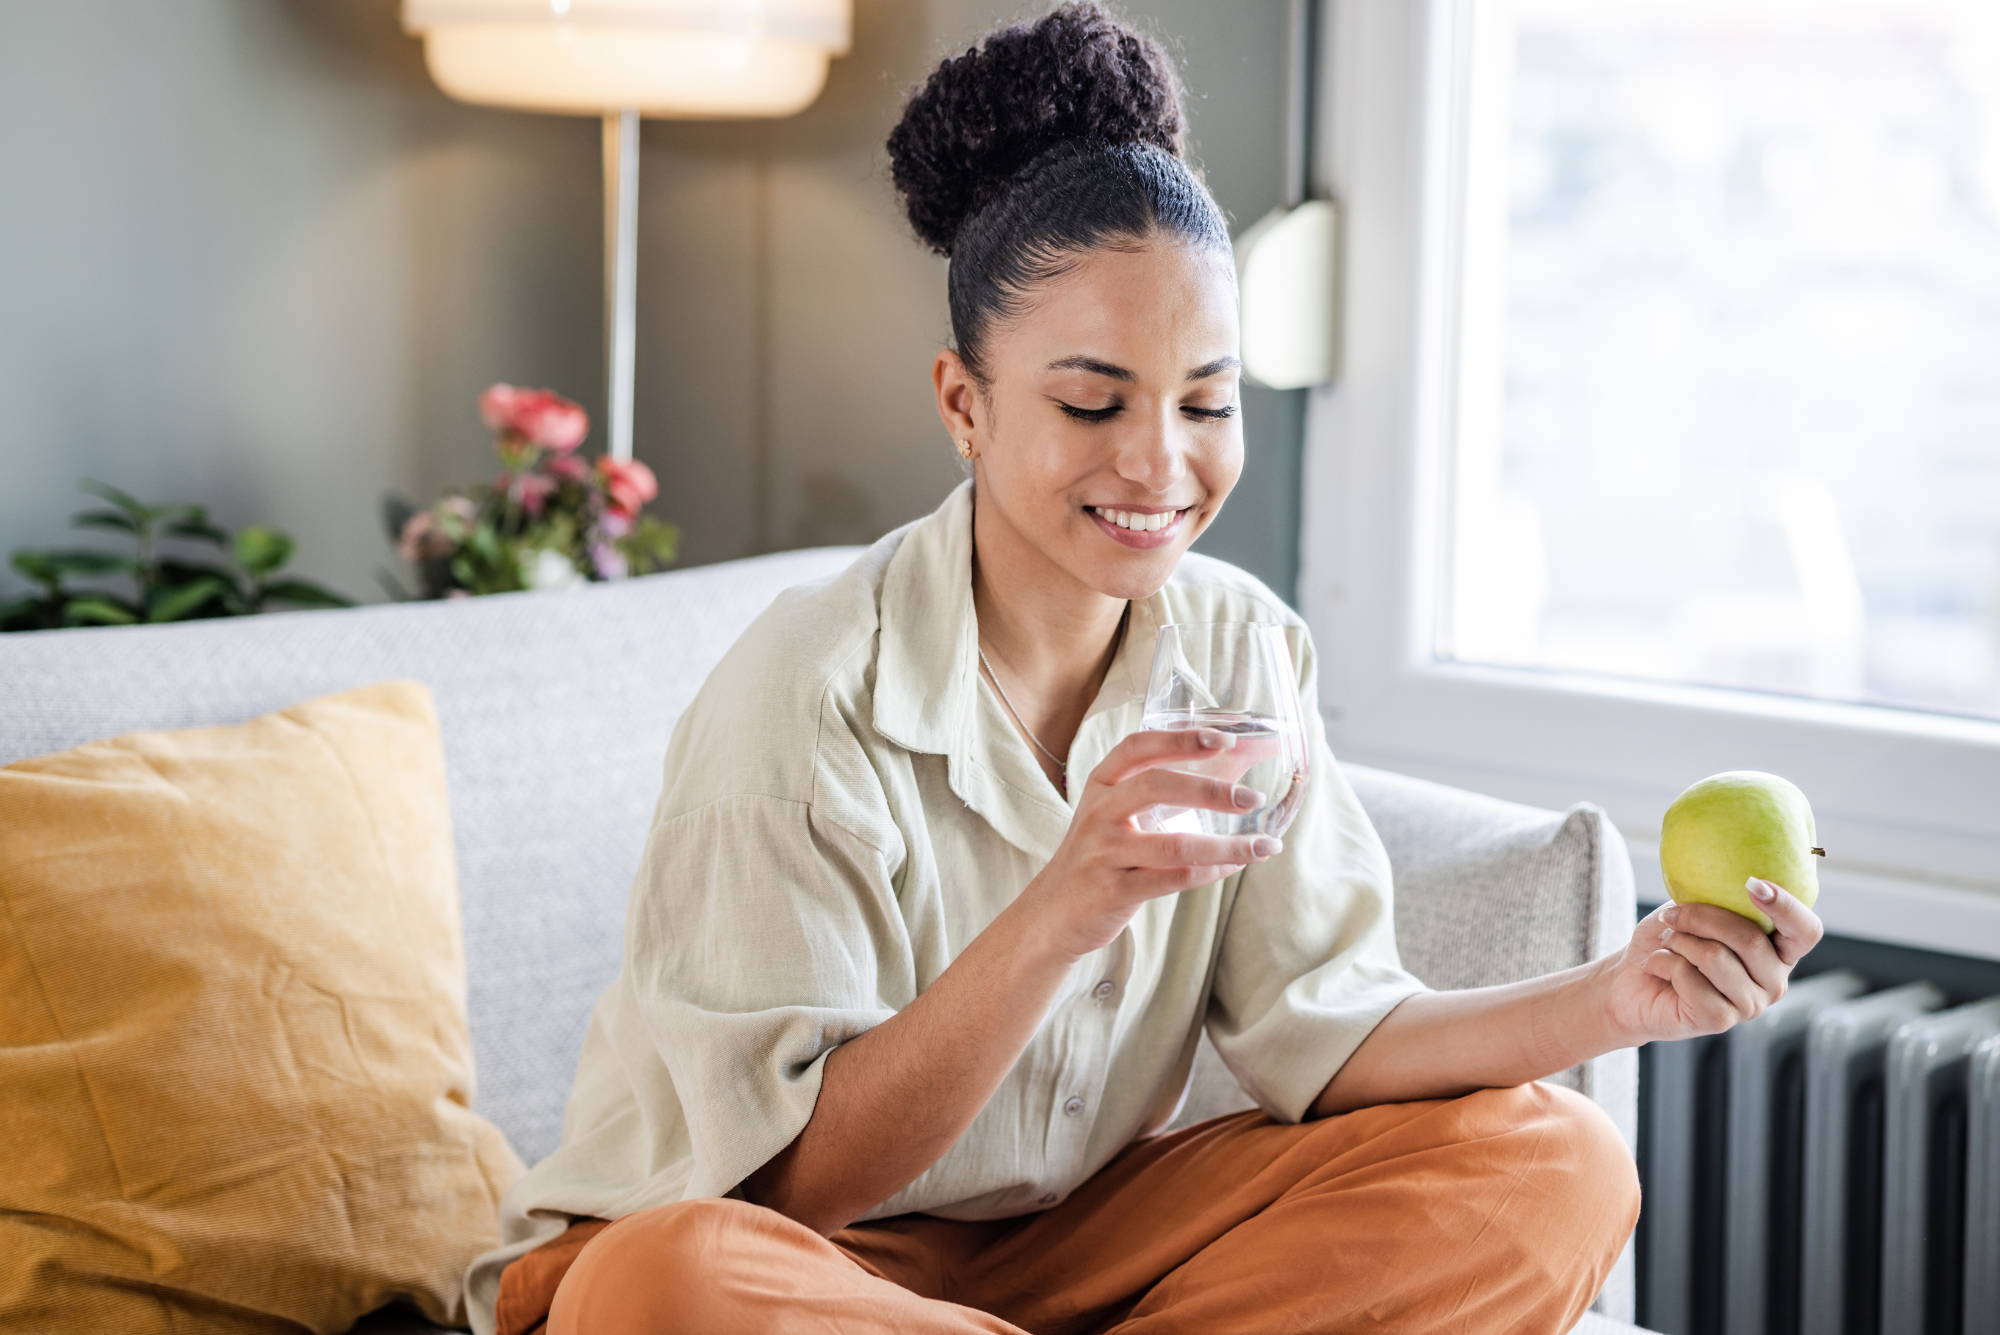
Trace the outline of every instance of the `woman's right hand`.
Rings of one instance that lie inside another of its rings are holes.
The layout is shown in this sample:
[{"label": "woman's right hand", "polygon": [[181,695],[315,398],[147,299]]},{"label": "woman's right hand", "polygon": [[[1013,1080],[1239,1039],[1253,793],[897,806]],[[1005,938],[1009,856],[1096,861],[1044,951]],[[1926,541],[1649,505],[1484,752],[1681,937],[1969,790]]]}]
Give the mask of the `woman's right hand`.
[{"label": "woman's right hand", "polygon": [[1147,900],[1221,880],[1282,850],[1281,840],[1268,835],[1224,836],[1143,829],[1154,806],[1198,808],[1239,814],[1262,806],[1265,797],[1239,784],[1171,768],[1213,760],[1236,742],[1231,735],[1210,729],[1136,732],[1117,744],[1088,777],[1067,833],[1056,854],[1016,901],[1038,913],[1056,932],[1052,943],[1078,957],[1109,945]]}]

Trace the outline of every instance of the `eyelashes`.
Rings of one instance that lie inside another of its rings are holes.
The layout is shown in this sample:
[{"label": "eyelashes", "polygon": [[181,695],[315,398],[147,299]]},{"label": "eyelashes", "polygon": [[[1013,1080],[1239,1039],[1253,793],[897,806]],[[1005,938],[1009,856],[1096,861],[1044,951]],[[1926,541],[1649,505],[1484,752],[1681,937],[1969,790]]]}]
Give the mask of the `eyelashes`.
[{"label": "eyelashes", "polygon": [[[1055,399],[1056,404],[1064,414],[1074,420],[1090,423],[1100,423],[1108,420],[1122,411],[1122,405],[1115,404],[1099,409],[1086,409]],[[1236,404],[1212,409],[1184,405],[1181,410],[1184,415],[1194,420],[1205,422],[1223,421],[1236,415],[1238,410]]]}]

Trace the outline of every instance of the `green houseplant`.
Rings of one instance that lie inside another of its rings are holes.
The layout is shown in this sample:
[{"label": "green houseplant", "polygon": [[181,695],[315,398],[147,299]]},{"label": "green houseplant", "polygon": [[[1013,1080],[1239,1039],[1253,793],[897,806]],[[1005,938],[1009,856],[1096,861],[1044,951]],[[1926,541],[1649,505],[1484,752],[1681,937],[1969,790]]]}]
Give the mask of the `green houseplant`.
[{"label": "green houseplant", "polygon": [[117,488],[87,479],[78,488],[109,503],[109,508],[84,511],[71,518],[72,527],[120,534],[131,541],[132,554],[94,549],[15,550],[11,567],[40,590],[0,606],[0,632],[169,622],[260,613],[277,605],[300,607],[345,607],[353,601],[312,581],[280,574],[294,553],[294,539],[279,530],[254,524],[232,534],[211,520],[203,506],[182,504],[150,505]]}]

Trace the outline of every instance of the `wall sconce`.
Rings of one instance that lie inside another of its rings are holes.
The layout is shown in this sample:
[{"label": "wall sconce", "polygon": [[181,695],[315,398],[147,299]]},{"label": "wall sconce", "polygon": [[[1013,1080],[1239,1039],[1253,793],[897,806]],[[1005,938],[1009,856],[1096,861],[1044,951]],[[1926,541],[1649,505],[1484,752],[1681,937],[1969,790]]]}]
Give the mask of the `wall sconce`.
[{"label": "wall sconce", "polygon": [[823,88],[830,58],[847,53],[851,38],[851,0],[403,0],[403,27],[424,40],[426,66],[441,89],[457,100],[491,106],[604,117],[608,450],[617,459],[631,456],[635,336],[638,119],[779,117],[805,109]]},{"label": "wall sconce", "polygon": [[1314,150],[1316,66],[1322,29],[1320,0],[1290,0],[1288,7],[1284,197],[1282,206],[1245,231],[1235,243],[1241,305],[1241,344],[1245,370],[1255,381],[1277,389],[1307,388],[1332,382],[1340,361],[1339,288],[1340,209],[1332,200],[1311,198]]}]

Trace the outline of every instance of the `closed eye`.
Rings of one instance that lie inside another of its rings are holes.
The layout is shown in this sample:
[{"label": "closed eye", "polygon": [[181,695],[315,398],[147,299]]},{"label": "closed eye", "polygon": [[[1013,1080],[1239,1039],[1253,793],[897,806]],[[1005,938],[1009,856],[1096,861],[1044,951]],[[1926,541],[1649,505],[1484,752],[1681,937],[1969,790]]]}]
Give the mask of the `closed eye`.
[{"label": "closed eye", "polygon": [[1122,410],[1122,405],[1114,404],[1098,409],[1086,409],[1056,399],[1057,405],[1063,413],[1075,420],[1093,423],[1106,421]]},{"label": "closed eye", "polygon": [[1183,414],[1195,420],[1204,421],[1222,421],[1234,416],[1238,410],[1236,404],[1213,409],[1184,405],[1181,410]]}]

